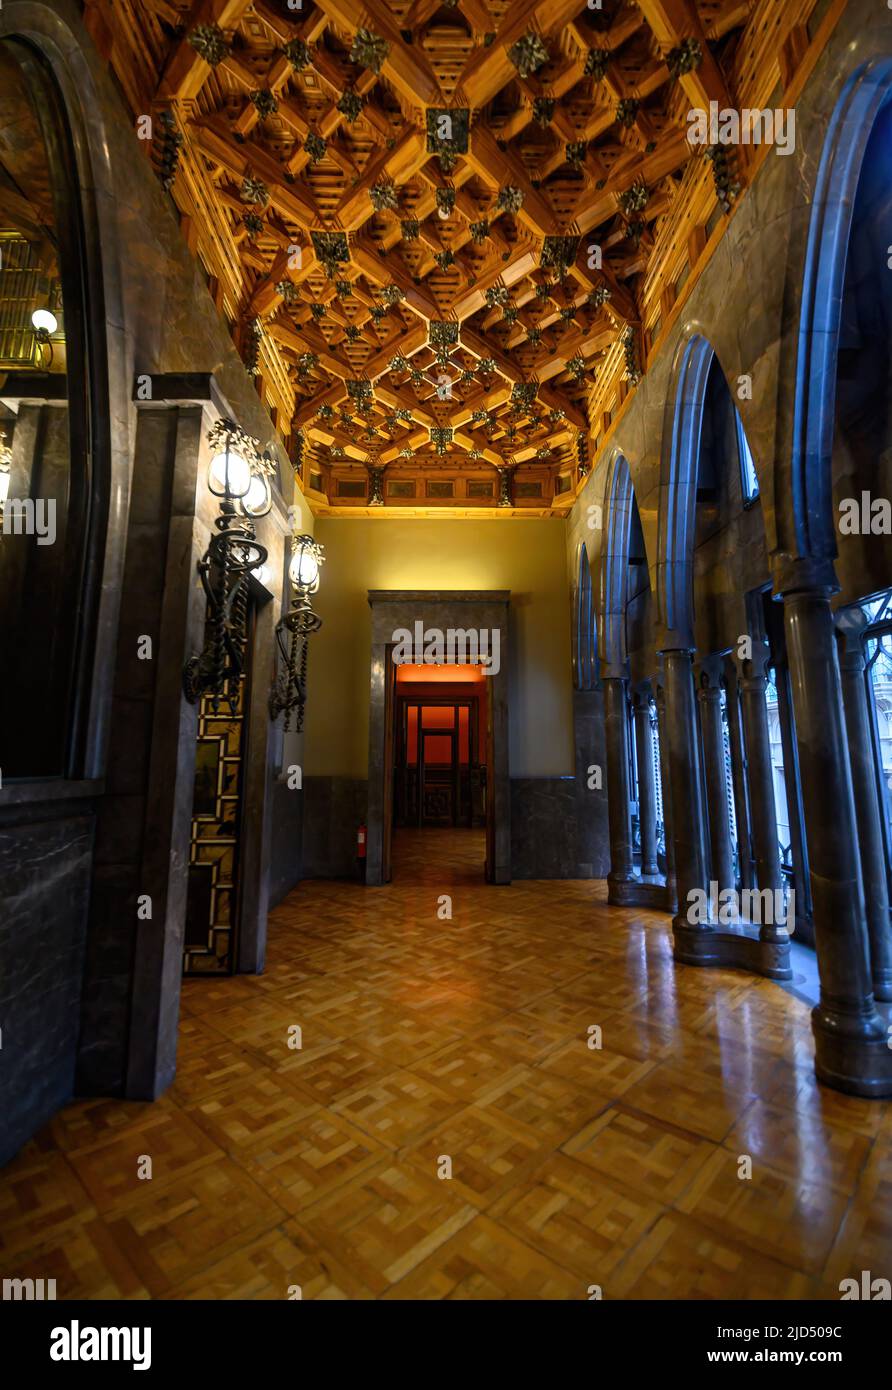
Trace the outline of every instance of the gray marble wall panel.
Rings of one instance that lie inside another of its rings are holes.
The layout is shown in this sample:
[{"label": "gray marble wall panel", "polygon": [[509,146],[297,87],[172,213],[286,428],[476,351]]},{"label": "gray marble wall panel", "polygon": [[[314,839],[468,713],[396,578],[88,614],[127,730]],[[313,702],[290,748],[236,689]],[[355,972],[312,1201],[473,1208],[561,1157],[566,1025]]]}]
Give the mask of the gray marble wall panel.
[{"label": "gray marble wall panel", "polygon": [[589,794],[589,801],[581,794],[577,778],[568,777],[511,779],[511,837],[512,877],[516,879],[576,879],[605,878],[610,866],[606,813],[606,795]]},{"label": "gray marble wall panel", "polygon": [[356,833],[360,824],[368,822],[368,784],[367,780],[314,775],[305,779],[303,789],[303,878],[360,878],[356,855]]},{"label": "gray marble wall panel", "polygon": [[65,818],[43,819],[44,808],[34,808],[15,825],[0,823],[0,881],[3,885],[3,909],[0,915],[0,1018],[2,1041],[0,1058],[0,1163],[6,1162],[53,1113],[71,1097],[73,1090],[94,821],[87,808],[71,805]]},{"label": "gray marble wall panel", "polygon": [[272,837],[269,899],[271,907],[280,903],[305,875],[303,871],[303,845],[304,789],[289,788],[286,780],[280,778],[274,783],[272,793]]},{"label": "gray marble wall panel", "polygon": [[576,782],[573,777],[511,779],[511,863],[512,877],[517,879],[572,878],[576,876],[576,819],[577,805]]},{"label": "gray marble wall panel", "polygon": [[610,851],[606,781],[606,753],[603,692],[600,688],[589,691],[573,690],[573,705],[577,809],[576,816],[576,878],[606,878],[610,868]]}]

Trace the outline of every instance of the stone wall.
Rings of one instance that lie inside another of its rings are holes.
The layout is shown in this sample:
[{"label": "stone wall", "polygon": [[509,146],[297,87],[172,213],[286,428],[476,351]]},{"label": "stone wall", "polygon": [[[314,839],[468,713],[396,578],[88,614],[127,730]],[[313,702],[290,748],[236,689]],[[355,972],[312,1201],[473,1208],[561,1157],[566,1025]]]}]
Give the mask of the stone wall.
[{"label": "stone wall", "polygon": [[[830,117],[849,72],[872,55],[892,54],[892,13],[868,0],[850,0],[796,105],[796,149],[789,157],[770,152],[737,207],[725,233],[616,422],[571,513],[566,546],[568,574],[574,579],[577,542],[585,542],[596,588],[604,532],[588,526],[597,505],[606,518],[605,485],[611,456],[619,449],[629,462],[643,529],[653,596],[659,590],[659,531],[666,500],[666,462],[678,361],[685,342],[699,332],[713,345],[744,424],[760,483],[760,500],[747,512],[740,501],[722,532],[696,555],[695,621],[698,649],[707,652],[731,646],[746,629],[745,592],[771,582],[770,556],[794,549],[791,457],[799,319],[807,235],[817,171]],[[876,587],[876,565],[870,568],[860,536],[847,548],[839,572],[843,587],[837,603],[851,602]],[[633,658],[637,675],[651,674],[655,667],[654,626],[659,619],[658,603],[651,604],[651,621]],[[741,377],[752,379],[752,399],[741,398],[736,390]],[[842,450],[836,472],[846,467]]]}]

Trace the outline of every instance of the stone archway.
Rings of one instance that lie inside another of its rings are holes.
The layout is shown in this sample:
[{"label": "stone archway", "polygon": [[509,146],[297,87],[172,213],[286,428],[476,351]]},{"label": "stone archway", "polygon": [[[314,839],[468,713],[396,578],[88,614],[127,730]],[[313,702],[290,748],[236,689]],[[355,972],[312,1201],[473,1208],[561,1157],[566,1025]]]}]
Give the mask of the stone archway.
[{"label": "stone archway", "polygon": [[783,521],[783,547],[774,557],[774,591],[782,598],[806,828],[821,995],[812,1015],[818,1079],[844,1091],[870,1096],[892,1095],[892,1056],[886,1044],[890,1010],[875,1003],[860,854],[861,846],[852,789],[852,761],[845,718],[830,599],[838,588],[835,563],[837,551],[832,489],[832,461],[837,420],[837,386],[843,301],[856,198],[871,134],[892,100],[892,55],[865,61],[851,73],[840,91],[824,141],[813,197],[804,265],[794,259],[789,276],[802,279],[793,399],[785,404],[793,415],[789,499]]}]

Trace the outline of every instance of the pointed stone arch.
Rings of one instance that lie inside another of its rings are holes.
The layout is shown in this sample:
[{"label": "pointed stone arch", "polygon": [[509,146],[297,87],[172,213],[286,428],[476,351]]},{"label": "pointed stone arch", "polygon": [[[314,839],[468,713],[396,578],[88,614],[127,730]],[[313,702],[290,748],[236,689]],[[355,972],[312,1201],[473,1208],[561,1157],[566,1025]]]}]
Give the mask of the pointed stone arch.
[{"label": "pointed stone arch", "polygon": [[681,343],[677,353],[672,376],[676,388],[668,393],[665,409],[661,466],[660,503],[657,567],[657,616],[661,634],[660,646],[680,650],[694,650],[693,563],[699,454],[708,379],[716,352],[705,335],[696,331]]},{"label": "pointed stone arch", "polygon": [[577,547],[573,620],[574,683],[577,690],[591,690],[597,688],[599,677],[598,644],[595,609],[589,560],[584,541],[580,540]]},{"label": "pointed stone arch", "polygon": [[600,647],[606,671],[615,676],[627,674],[628,654],[625,616],[628,596],[628,562],[634,492],[629,463],[618,449],[610,459],[605,489],[605,543],[601,550],[599,573],[599,609]]},{"label": "pointed stone arch", "polygon": [[833,506],[831,464],[836,424],[837,375],[842,305],[855,200],[869,140],[879,116],[892,101],[892,55],[866,60],[850,74],[834,107],[822,150],[809,225],[799,319],[791,457],[790,522],[787,532],[793,543],[793,554],[779,557],[776,586],[780,592],[793,586],[792,571],[800,572],[795,584],[836,588],[835,561],[837,550]]}]

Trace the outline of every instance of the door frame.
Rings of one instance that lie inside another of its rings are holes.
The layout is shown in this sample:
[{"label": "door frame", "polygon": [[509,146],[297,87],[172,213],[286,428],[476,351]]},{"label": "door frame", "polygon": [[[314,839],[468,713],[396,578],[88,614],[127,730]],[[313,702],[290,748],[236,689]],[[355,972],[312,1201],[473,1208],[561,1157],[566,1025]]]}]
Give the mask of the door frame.
[{"label": "door frame", "polygon": [[[478,749],[477,699],[454,696],[446,698],[428,698],[398,693],[395,700],[395,748],[398,755],[395,768],[404,757],[407,776],[404,782],[402,797],[405,809],[409,763],[407,742],[408,712],[412,707],[418,709],[418,720],[416,754],[416,806],[419,828],[423,811],[423,781],[425,764],[423,738],[439,735],[453,739],[456,807],[460,804],[461,769],[460,748],[460,710],[465,709],[468,713],[469,823],[472,819],[471,771],[480,766],[479,757],[472,756]],[[454,728],[441,728],[424,729],[422,713],[425,708],[449,708],[455,710],[457,716]]]},{"label": "door frame", "polygon": [[422,622],[425,630],[474,629],[499,633],[499,671],[486,677],[490,683],[487,695],[488,719],[491,723],[491,763],[487,770],[487,880],[498,884],[511,882],[510,786],[508,740],[508,675],[510,591],[370,590],[368,596],[371,614],[369,753],[366,884],[377,887],[390,881],[390,853],[392,826],[393,744],[395,665],[392,658],[398,629],[414,631],[416,622]]}]

